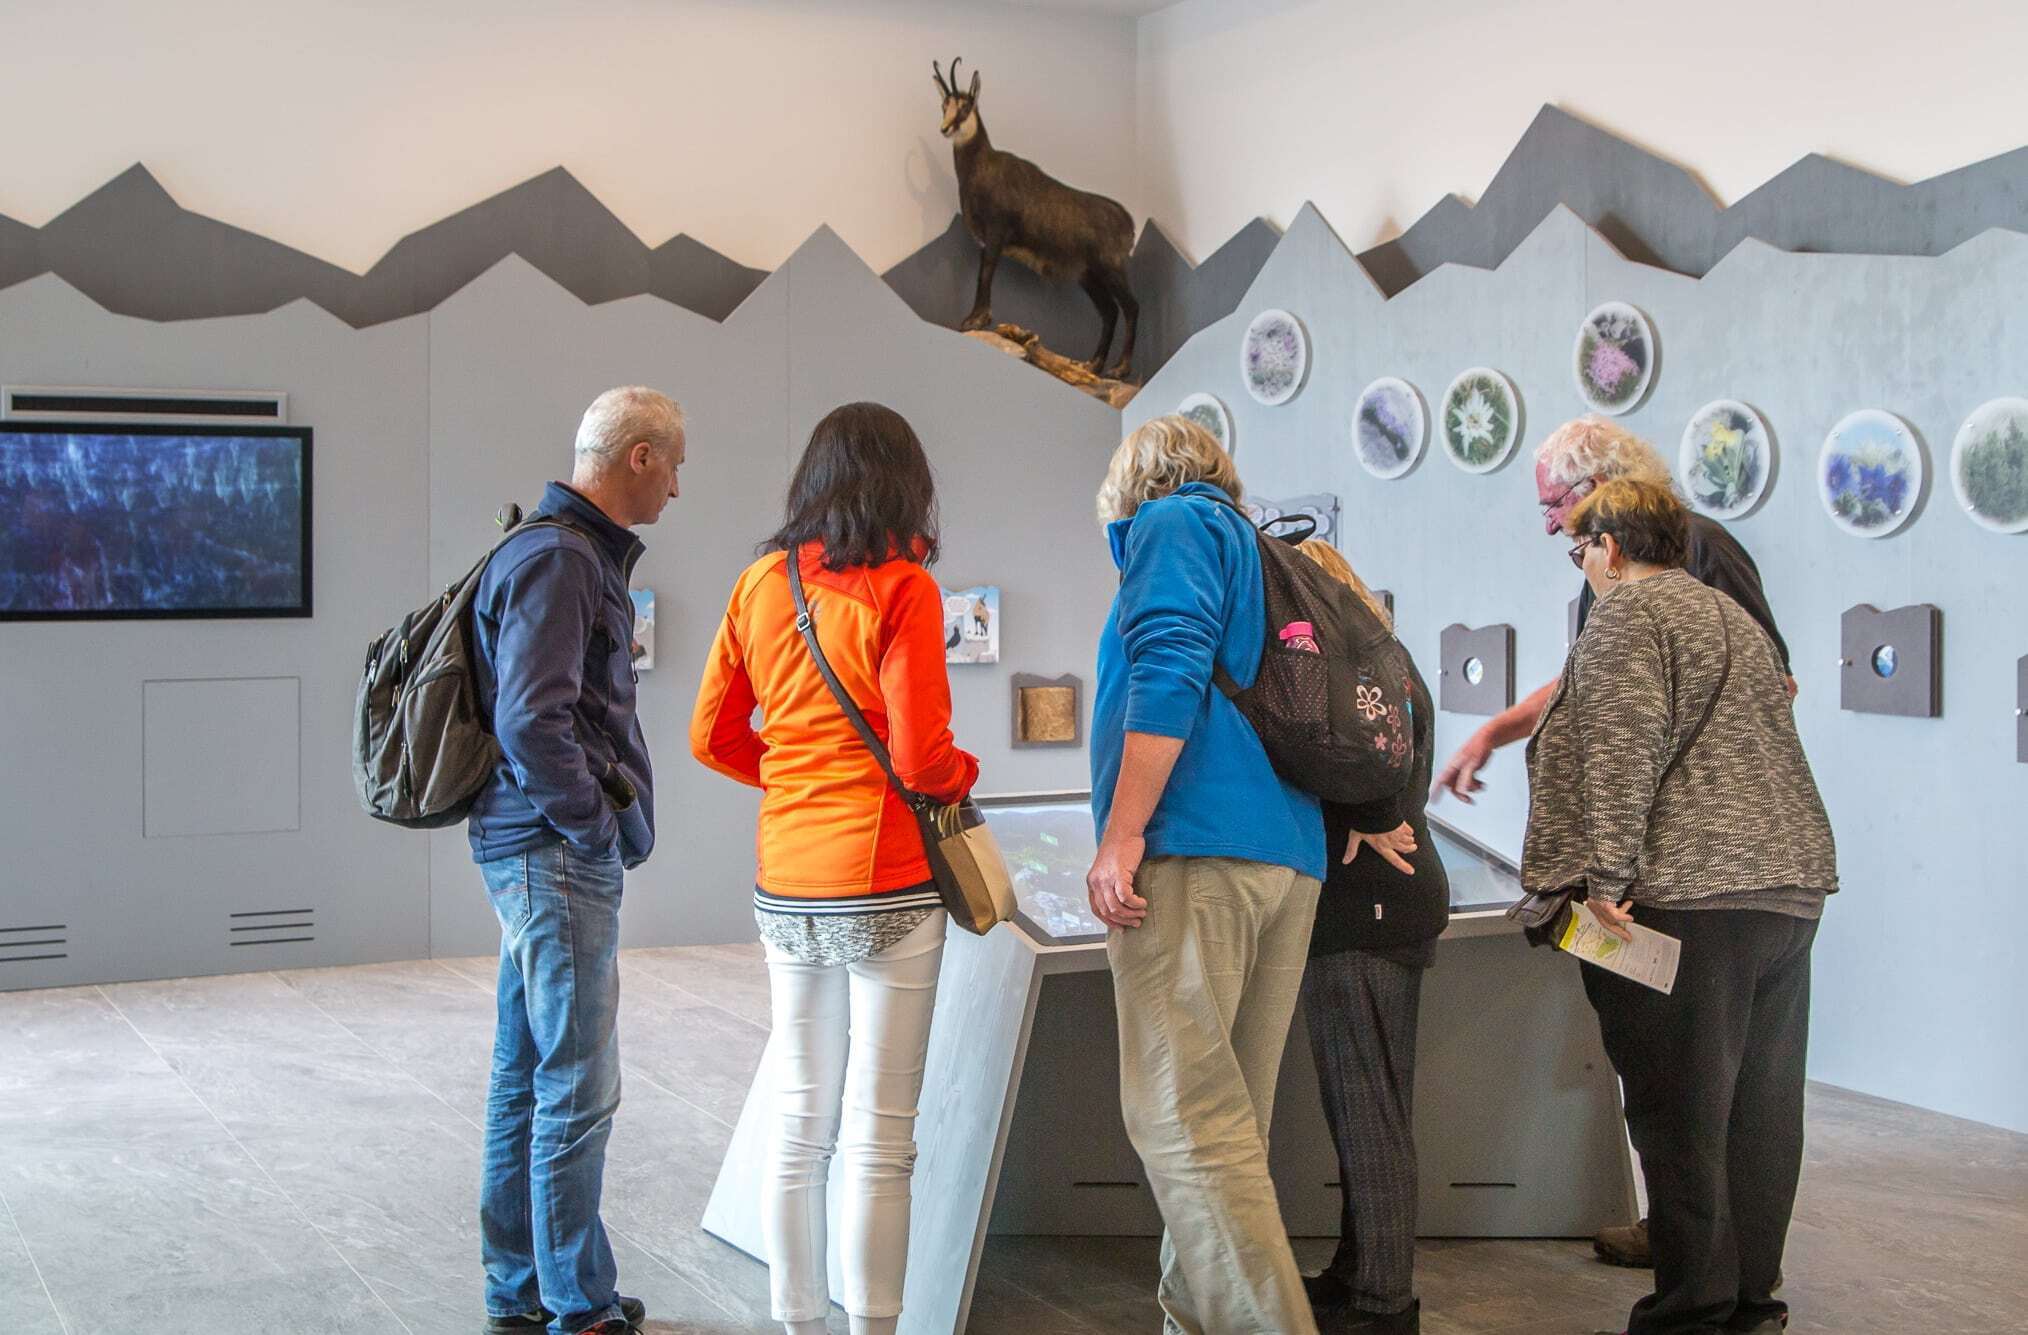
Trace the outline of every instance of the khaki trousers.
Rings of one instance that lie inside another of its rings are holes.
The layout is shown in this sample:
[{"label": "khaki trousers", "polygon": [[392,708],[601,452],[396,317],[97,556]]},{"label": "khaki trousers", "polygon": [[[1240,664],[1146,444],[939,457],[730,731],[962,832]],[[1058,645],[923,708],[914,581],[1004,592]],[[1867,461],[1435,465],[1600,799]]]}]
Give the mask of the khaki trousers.
[{"label": "khaki trousers", "polygon": [[1168,1335],[1314,1335],[1316,1328],[1283,1224],[1267,1161],[1276,1079],[1302,980],[1320,885],[1288,868],[1229,858],[1162,857],[1143,862],[1134,885],[1149,907],[1140,928],[1110,930],[1107,942],[1119,1025],[1122,1113],[1165,1223],[1159,1299]]}]

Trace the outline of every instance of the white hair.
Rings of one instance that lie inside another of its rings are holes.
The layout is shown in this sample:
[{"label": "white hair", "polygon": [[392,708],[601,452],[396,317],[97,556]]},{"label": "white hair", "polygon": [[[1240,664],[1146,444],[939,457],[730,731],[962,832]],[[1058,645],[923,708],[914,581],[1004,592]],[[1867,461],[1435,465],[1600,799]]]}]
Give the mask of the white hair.
[{"label": "white hair", "polygon": [[575,438],[575,453],[579,463],[601,468],[619,461],[633,444],[646,440],[665,454],[673,450],[686,425],[681,405],[658,391],[642,386],[625,386],[609,389],[597,397],[585,411]]},{"label": "white hair", "polygon": [[1536,450],[1536,460],[1544,465],[1549,481],[1570,487],[1592,478],[1610,479],[1623,478],[1671,487],[1674,482],[1668,465],[1654,447],[1621,424],[1593,414],[1566,423],[1551,433]]}]

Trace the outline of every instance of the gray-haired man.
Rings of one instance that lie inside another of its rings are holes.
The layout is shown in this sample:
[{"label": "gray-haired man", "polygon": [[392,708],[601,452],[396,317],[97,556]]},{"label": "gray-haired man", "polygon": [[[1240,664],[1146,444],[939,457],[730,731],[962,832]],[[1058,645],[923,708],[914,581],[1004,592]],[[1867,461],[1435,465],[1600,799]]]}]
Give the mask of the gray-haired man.
[{"label": "gray-haired man", "polygon": [[605,1148],[620,1095],[617,948],[623,873],[648,858],[654,839],[651,766],[636,712],[629,577],[644,548],[629,530],[656,521],[674,496],[685,451],[684,417],[676,402],[649,388],[623,387],[601,394],[585,413],[577,435],[571,483],[552,482],[531,518],[554,522],[516,530],[489,561],[473,601],[479,697],[503,756],[469,816],[468,835],[503,932],[483,1167],[481,1219],[489,1334],[547,1329],[559,1335],[624,1335],[645,1317],[641,1302],[618,1295],[616,1265],[600,1215]]}]

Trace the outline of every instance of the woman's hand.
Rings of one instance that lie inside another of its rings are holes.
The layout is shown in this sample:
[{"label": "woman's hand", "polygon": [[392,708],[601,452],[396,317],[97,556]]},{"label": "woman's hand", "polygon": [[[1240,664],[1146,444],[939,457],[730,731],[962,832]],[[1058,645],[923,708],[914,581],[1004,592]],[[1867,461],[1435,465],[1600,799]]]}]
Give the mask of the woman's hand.
[{"label": "woman's hand", "polygon": [[1133,878],[1145,854],[1145,839],[1139,836],[1116,835],[1109,830],[1100,843],[1094,862],[1088,872],[1087,883],[1090,906],[1096,917],[1110,925],[1123,928],[1137,928],[1146,916],[1147,901],[1134,892]]},{"label": "woman's hand", "polygon": [[1623,900],[1616,904],[1606,900],[1586,900],[1600,925],[1607,931],[1625,941],[1631,943],[1633,939],[1629,926],[1634,922],[1631,899]]},{"label": "woman's hand", "polygon": [[1357,831],[1350,832],[1342,863],[1352,864],[1362,845],[1372,847],[1379,856],[1404,874],[1413,875],[1415,870],[1406,855],[1415,853],[1418,847],[1411,827],[1406,821],[1395,829],[1381,834],[1363,834]]}]

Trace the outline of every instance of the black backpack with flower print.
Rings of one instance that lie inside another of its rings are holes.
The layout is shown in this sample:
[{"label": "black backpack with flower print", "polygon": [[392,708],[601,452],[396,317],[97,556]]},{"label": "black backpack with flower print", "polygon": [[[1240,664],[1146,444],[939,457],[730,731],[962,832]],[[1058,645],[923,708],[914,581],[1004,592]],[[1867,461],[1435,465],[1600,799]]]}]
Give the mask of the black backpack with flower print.
[{"label": "black backpack with flower print", "polygon": [[1256,528],[1267,622],[1261,664],[1252,684],[1243,689],[1220,667],[1213,679],[1255,729],[1274,768],[1283,779],[1322,800],[1343,804],[1364,804],[1396,796],[1407,786],[1414,771],[1412,708],[1414,666],[1404,646],[1352,590],[1301,553],[1296,546],[1309,533],[1275,536]]}]

